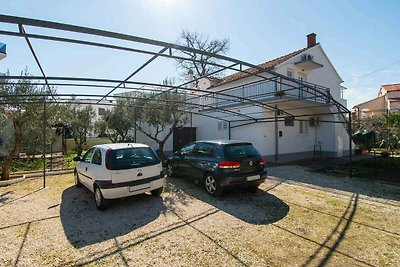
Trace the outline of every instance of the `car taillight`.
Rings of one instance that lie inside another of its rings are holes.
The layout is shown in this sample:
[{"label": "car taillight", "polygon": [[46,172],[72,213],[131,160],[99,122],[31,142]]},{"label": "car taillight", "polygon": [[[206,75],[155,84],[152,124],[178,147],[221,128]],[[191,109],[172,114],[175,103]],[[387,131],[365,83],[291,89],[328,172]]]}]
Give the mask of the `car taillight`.
[{"label": "car taillight", "polygon": [[259,162],[260,165],[265,165],[265,161],[263,157],[260,157]]},{"label": "car taillight", "polygon": [[110,147],[106,152],[106,158],[105,156],[106,160],[105,160],[106,162],[106,167],[108,170],[112,170],[111,155],[112,150]]},{"label": "car taillight", "polygon": [[218,166],[219,168],[226,169],[240,168],[240,162],[230,161],[223,161],[218,164]]}]

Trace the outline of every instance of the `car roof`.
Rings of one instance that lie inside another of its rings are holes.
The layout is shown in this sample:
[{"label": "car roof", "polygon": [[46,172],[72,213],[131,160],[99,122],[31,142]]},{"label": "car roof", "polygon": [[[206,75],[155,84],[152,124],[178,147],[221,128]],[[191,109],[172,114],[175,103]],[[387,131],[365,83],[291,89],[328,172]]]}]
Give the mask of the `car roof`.
[{"label": "car roof", "polygon": [[211,143],[221,145],[239,144],[250,144],[252,143],[248,141],[234,140],[229,140],[222,139],[218,140],[204,140],[194,142],[196,143]]},{"label": "car roof", "polygon": [[131,147],[132,148],[149,147],[148,145],[139,143],[108,143],[110,144],[105,144],[95,145],[94,147],[102,148],[107,150],[110,149],[114,150],[118,149],[122,149]]}]

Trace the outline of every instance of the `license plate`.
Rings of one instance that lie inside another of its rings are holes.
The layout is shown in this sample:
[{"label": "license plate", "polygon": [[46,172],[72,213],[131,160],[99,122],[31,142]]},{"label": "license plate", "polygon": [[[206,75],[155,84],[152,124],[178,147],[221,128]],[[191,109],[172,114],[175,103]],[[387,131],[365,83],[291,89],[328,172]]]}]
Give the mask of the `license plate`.
[{"label": "license plate", "polygon": [[151,182],[150,184],[146,184],[142,185],[134,186],[129,187],[129,191],[132,192],[133,192],[149,188],[151,187]]},{"label": "license plate", "polygon": [[247,179],[247,181],[251,181],[260,179],[260,175],[251,175],[253,176],[248,176]]}]

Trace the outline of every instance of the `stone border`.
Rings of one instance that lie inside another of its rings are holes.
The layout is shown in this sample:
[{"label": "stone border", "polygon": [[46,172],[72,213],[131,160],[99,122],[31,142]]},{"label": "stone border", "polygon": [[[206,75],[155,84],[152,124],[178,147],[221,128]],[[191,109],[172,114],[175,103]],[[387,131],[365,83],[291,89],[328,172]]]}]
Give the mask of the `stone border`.
[{"label": "stone border", "polygon": [[[34,178],[43,177],[43,172],[38,172],[34,173],[24,174],[22,177],[18,178],[13,178],[9,180],[4,181],[0,181],[0,187],[7,186],[12,184],[21,182],[25,180],[27,178]],[[51,176],[58,175],[73,173],[74,169],[67,169],[67,170],[48,172],[45,174]]]}]

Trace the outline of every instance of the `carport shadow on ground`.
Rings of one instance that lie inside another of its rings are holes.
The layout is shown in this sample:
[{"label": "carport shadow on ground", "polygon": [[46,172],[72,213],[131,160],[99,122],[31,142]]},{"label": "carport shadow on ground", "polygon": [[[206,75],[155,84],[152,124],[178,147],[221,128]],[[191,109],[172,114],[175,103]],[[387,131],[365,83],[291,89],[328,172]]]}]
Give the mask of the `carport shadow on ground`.
[{"label": "carport shadow on ground", "polygon": [[144,194],[118,200],[113,200],[110,207],[105,211],[100,211],[95,207],[93,194],[85,188],[78,188],[72,186],[63,191],[62,200],[60,208],[60,217],[65,234],[69,242],[76,248],[80,248],[115,238],[124,235],[149,223],[157,219],[166,209],[162,198]]},{"label": "carport shadow on ground", "polygon": [[289,213],[289,206],[279,198],[262,190],[258,190],[254,193],[249,193],[243,188],[230,188],[226,189],[222,197],[216,198],[208,195],[202,187],[193,183],[193,182],[179,178],[169,178],[167,190],[172,193],[164,199],[170,209],[173,208],[173,203],[176,202],[185,203],[188,194],[189,195],[214,207],[218,210],[222,211],[236,218],[248,223],[257,225],[264,224],[270,224],[278,221],[284,218]]},{"label": "carport shadow on ground", "polygon": [[311,168],[307,177],[303,175],[298,175],[291,173],[279,173],[279,175],[274,175],[278,181],[293,181],[316,186],[326,188],[352,193],[357,193],[357,194],[376,198],[380,198],[388,200],[400,201],[400,185],[390,184],[382,182],[356,178],[343,178],[332,176],[321,177],[320,175],[316,175]]}]

